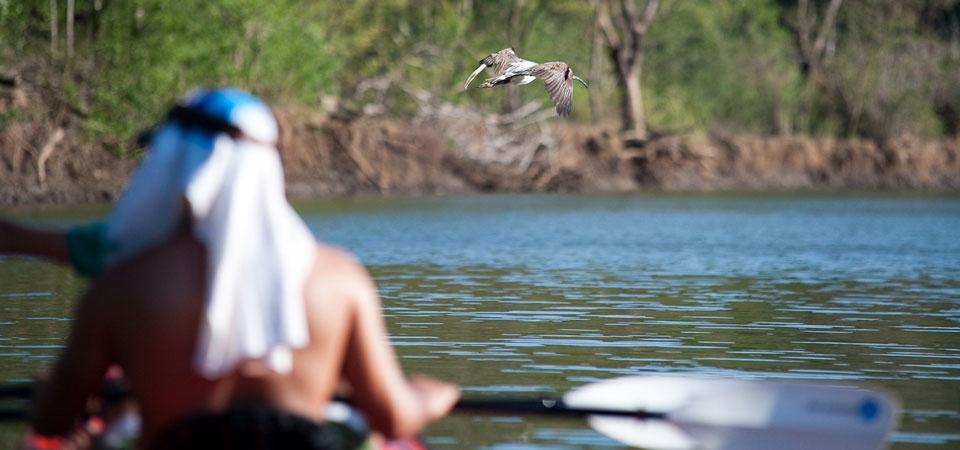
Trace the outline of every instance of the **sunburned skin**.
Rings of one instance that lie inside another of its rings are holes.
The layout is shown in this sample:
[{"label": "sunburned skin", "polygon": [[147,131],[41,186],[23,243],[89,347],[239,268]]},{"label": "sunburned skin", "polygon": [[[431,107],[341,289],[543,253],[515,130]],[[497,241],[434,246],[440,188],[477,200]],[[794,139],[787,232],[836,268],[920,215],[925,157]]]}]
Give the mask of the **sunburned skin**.
[{"label": "sunburned skin", "polygon": [[66,239],[66,233],[54,230],[46,230],[22,225],[0,217],[0,254],[8,253],[42,257],[60,264],[68,264],[69,260]]},{"label": "sunburned skin", "polygon": [[200,411],[222,411],[235,405],[265,404],[321,422],[325,408],[341,379],[350,385],[354,400],[373,428],[387,437],[412,437],[428,423],[447,414],[460,395],[456,386],[427,377],[405,377],[389,342],[375,287],[368,273],[348,252],[319,243],[314,266],[304,289],[310,341],[306,347],[295,350],[292,371],[281,375],[256,362],[243,362],[227,375],[211,381],[202,377],[192,368],[196,341],[203,308],[205,249],[191,234],[189,223],[163,242],[98,277],[79,304],[70,341],[53,374],[49,388],[40,397],[33,426],[40,434],[63,435],[69,433],[87,398],[97,392],[108,366],[114,362],[122,365],[144,420],[139,445],[149,449],[165,428],[186,415]]}]

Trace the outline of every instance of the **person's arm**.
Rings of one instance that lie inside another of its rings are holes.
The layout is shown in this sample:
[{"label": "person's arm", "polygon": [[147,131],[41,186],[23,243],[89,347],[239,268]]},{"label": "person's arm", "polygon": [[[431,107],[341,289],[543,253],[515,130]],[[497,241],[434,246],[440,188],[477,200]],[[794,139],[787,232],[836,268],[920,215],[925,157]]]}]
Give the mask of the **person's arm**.
[{"label": "person's arm", "polygon": [[61,264],[70,265],[80,274],[90,277],[96,276],[103,270],[106,248],[106,224],[101,222],[75,227],[67,231],[44,230],[25,226],[0,218],[0,253],[12,253],[43,257]]},{"label": "person's arm", "polygon": [[45,230],[24,226],[5,219],[0,218],[0,253],[12,253],[43,257],[65,265],[70,263],[67,247],[67,240],[66,233],[61,231]]},{"label": "person's arm", "polygon": [[57,362],[48,382],[41,388],[35,403],[31,419],[33,431],[38,434],[48,436],[68,436],[74,432],[90,398],[95,396],[100,392],[105,374],[111,361],[110,347],[105,324],[106,311],[102,308],[103,300],[103,290],[96,283],[79,302],[69,339],[66,347]]},{"label": "person's arm", "polygon": [[381,312],[379,299],[369,274],[356,262],[355,276],[349,277],[354,283],[349,335],[344,364],[345,375],[352,389],[355,403],[363,412],[373,428],[389,438],[399,438],[412,437],[431,422],[441,418],[449,412],[459,397],[459,388],[453,384],[422,375],[409,378],[405,376],[388,338],[386,326]]}]

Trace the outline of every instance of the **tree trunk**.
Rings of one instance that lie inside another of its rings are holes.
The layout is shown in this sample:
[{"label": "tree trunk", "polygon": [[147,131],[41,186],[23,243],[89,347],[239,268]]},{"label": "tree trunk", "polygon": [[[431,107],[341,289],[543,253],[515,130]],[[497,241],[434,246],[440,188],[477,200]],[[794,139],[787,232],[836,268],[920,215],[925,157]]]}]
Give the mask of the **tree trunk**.
[{"label": "tree trunk", "polygon": [[953,59],[960,59],[960,11],[956,11],[952,14],[950,14],[950,27],[951,31],[950,46],[950,54]]},{"label": "tree trunk", "polygon": [[617,69],[618,80],[622,95],[622,105],[623,129],[626,139],[645,141],[648,135],[641,92],[640,77],[644,48],[644,40],[650,25],[653,21],[659,4],[659,0],[647,0],[643,15],[638,15],[633,0],[621,0],[618,8],[612,8],[610,0],[596,2],[597,12],[597,23],[605,38],[612,62]]},{"label": "tree trunk", "polygon": [[52,55],[57,55],[58,29],[58,21],[57,0],[50,0],[50,50]]},{"label": "tree trunk", "polygon": [[67,21],[66,26],[67,52],[68,58],[72,58],[74,49],[74,10],[75,0],[67,0],[67,15],[66,19]]},{"label": "tree trunk", "polygon": [[[799,0],[797,4],[796,31],[800,62],[800,67],[806,78],[806,92],[801,106],[800,127],[808,131],[814,115],[815,103],[818,94],[830,88],[830,81],[822,69],[822,64],[825,57],[829,37],[834,28],[838,13],[843,0],[830,0],[818,25],[818,15],[816,10],[811,7],[809,0]],[[816,27],[816,36],[812,35]]]},{"label": "tree trunk", "polygon": [[596,91],[590,93],[591,115],[594,124],[600,119],[605,119],[605,113],[599,92],[599,82],[601,75],[601,66],[603,55],[603,37],[598,24],[595,24],[595,29],[593,35],[594,40],[592,50],[590,76],[590,83],[595,86]]},{"label": "tree trunk", "polygon": [[643,141],[647,139],[647,134],[640,82],[639,69],[639,64],[624,74],[622,82],[624,86],[624,116],[626,120],[624,124],[625,130],[628,134],[627,138]]}]

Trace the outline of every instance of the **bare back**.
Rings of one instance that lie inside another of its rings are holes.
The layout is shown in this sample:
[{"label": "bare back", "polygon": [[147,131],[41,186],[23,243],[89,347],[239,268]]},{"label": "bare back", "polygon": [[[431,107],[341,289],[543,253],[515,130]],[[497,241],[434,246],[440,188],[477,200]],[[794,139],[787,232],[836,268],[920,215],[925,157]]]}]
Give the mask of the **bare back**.
[{"label": "bare back", "polygon": [[[122,366],[139,405],[144,425],[140,443],[149,445],[164,428],[180,417],[199,411],[218,411],[237,404],[266,404],[318,420],[340,377],[347,333],[350,328],[351,294],[363,272],[344,252],[328,247],[319,247],[313,275],[305,289],[308,294],[306,304],[311,340],[307,347],[295,351],[292,372],[280,375],[254,362],[243,363],[230,375],[214,380],[204,379],[192,367],[204,298],[205,251],[202,245],[184,232],[179,234],[99,278],[81,303],[78,315],[89,327],[87,331],[97,330],[99,344],[109,351],[110,360]],[[310,288],[321,284],[325,289]]]},{"label": "bare back", "polygon": [[79,305],[70,341],[54,372],[51,387],[42,395],[34,425],[43,434],[62,433],[71,426],[66,422],[80,411],[87,397],[97,392],[109,363],[120,363],[138,402],[143,422],[140,446],[149,447],[166,427],[195,412],[218,412],[237,405],[264,404],[318,421],[341,378],[353,388],[354,399],[374,429],[389,437],[409,437],[450,410],[460,393],[455,386],[426,377],[406,379],[390,344],[373,282],[366,270],[345,251],[318,244],[314,267],[304,289],[310,341],[305,348],[294,350],[292,371],[280,375],[253,361],[242,362],[232,373],[215,380],[204,379],[192,367],[204,299],[205,249],[185,228],[164,242],[99,277]]}]

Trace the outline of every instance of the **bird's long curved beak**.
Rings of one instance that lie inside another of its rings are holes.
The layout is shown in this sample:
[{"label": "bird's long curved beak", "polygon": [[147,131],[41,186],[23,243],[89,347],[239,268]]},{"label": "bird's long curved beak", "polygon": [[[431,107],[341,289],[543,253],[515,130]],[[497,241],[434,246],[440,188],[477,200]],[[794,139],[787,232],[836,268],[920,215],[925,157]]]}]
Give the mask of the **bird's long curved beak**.
[{"label": "bird's long curved beak", "polygon": [[579,76],[573,75],[572,78],[578,81],[583,84],[586,88],[589,88],[588,84],[581,78]]},{"label": "bird's long curved beak", "polygon": [[480,64],[478,68],[469,76],[464,85],[463,88],[465,90],[467,89],[469,84],[486,66],[485,64]]}]

